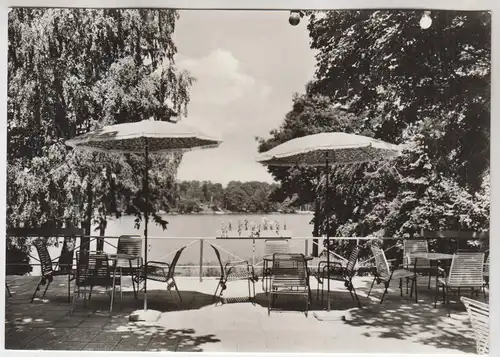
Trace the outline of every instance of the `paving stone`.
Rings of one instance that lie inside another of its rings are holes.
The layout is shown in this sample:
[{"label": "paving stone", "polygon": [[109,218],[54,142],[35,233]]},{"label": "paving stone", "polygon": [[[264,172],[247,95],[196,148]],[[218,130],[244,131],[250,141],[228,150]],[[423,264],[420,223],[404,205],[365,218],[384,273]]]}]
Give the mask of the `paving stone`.
[{"label": "paving stone", "polygon": [[148,336],[136,336],[132,335],[132,336],[123,335],[123,336],[119,343],[115,349],[122,347],[126,348],[133,347],[138,347],[136,348],[144,349],[150,342],[152,338]]},{"label": "paving stone", "polygon": [[42,335],[46,332],[46,328],[33,328],[22,326],[24,327],[19,327],[16,331],[6,336],[5,345],[5,349],[17,349],[22,348],[35,339]]},{"label": "paving stone", "polygon": [[33,340],[32,340],[28,343],[27,343],[23,349],[30,350],[49,350],[53,348],[51,346],[59,342],[57,341],[44,339],[42,335]]},{"label": "paving stone", "polygon": [[67,341],[86,341],[90,342],[91,341],[100,333],[100,329],[92,328],[83,328],[77,327],[79,328],[74,328],[68,329],[68,333],[65,335],[64,340]]},{"label": "paving stone", "polygon": [[92,343],[88,343],[83,349],[83,350],[98,351],[111,351],[115,348],[116,344],[117,343],[100,343],[90,342]]},{"label": "paving stone", "polygon": [[122,339],[123,333],[118,332],[104,331],[101,330],[92,340],[91,342],[100,343],[111,343],[115,342],[117,343]]},{"label": "paving stone", "polygon": [[156,342],[152,343],[151,343],[146,346],[146,350],[151,351],[172,351],[172,352],[177,350],[177,343]]},{"label": "paving stone", "polygon": [[79,351],[83,350],[88,343],[87,342],[69,341],[58,341],[53,344],[49,346],[49,349],[54,350],[66,350]]},{"label": "paving stone", "polygon": [[84,317],[72,316],[66,316],[61,319],[54,324],[54,327],[65,328],[71,328],[76,327],[82,323],[85,319]]}]

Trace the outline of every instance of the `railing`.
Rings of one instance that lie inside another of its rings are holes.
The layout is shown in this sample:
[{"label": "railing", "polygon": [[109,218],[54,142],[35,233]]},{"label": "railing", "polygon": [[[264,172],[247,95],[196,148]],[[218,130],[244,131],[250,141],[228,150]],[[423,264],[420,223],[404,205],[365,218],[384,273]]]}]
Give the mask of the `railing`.
[{"label": "railing", "polygon": [[[267,239],[277,239],[276,237],[270,238],[262,237],[250,238],[246,237],[242,238],[233,238],[229,239],[213,237],[160,237],[154,236],[148,238],[148,253],[152,251],[153,246],[160,240],[167,241],[180,241],[185,243],[177,244],[178,248],[171,247],[168,252],[159,257],[148,254],[150,260],[165,261],[171,256],[182,246],[189,248],[198,245],[198,265],[177,264],[178,269],[188,269],[198,268],[198,275],[201,282],[203,279],[203,274],[204,270],[210,268],[219,269],[220,267],[215,260],[211,261],[215,264],[205,264],[204,247],[206,242],[209,242],[230,258],[226,260],[249,260],[249,254],[245,254],[231,252],[232,249],[224,246],[224,243],[233,242],[245,241],[253,245],[251,260],[251,264],[256,268],[262,267],[263,259],[256,259],[255,252],[255,246],[256,242],[262,242]],[[291,251],[299,253],[309,254],[309,250],[316,243],[323,252],[329,251],[323,245],[323,241],[327,237],[294,237],[289,239]],[[82,239],[88,240],[91,251],[93,246],[96,246],[98,240],[104,241],[104,251],[108,253],[116,253],[117,245],[113,243],[120,237],[116,236],[77,236],[71,235],[72,238],[76,238],[78,244],[73,249],[79,251]],[[433,235],[428,232],[423,234],[426,238],[467,239],[474,239],[481,240],[488,239],[489,235],[486,233],[479,234],[462,232],[458,235],[451,232],[438,232]],[[401,246],[400,239],[393,237],[330,237],[331,241],[367,241],[374,240],[395,241],[395,243],[384,249],[384,253]],[[29,264],[17,263],[8,265],[24,265],[39,266],[39,260],[34,256],[37,254],[28,254],[32,260]],[[9,234],[7,236],[11,238],[30,238],[35,239],[41,236],[36,234],[25,236]],[[366,266],[374,257],[358,261],[358,266]],[[330,250],[329,253],[341,260],[347,261],[347,259],[339,254]],[[49,238],[64,239],[64,236],[53,236]],[[57,262],[58,256],[51,260]],[[48,249],[55,251],[54,246]],[[184,256],[189,249],[185,249]],[[194,255],[190,261],[195,260]],[[76,262],[76,256],[72,260]],[[314,242],[318,239],[318,243]],[[303,248],[299,247],[303,244]]]}]

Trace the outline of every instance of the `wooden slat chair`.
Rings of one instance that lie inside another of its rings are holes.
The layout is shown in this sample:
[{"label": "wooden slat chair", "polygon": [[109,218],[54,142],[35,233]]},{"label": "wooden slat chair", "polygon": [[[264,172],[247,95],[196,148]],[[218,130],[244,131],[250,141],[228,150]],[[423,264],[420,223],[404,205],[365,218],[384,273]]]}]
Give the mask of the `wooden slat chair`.
[{"label": "wooden slat chair", "polygon": [[[214,303],[218,297],[221,302],[224,302],[223,293],[227,288],[227,283],[230,281],[243,280],[247,280],[248,284],[248,296],[251,301],[255,296],[255,284],[258,280],[258,278],[254,271],[254,267],[250,265],[248,261],[237,261],[229,262],[224,265],[222,262],[219,250],[214,245],[210,244],[216,255],[221,270],[221,274],[215,291],[213,297]],[[251,292],[251,283],[253,286],[253,298]]]},{"label": "wooden slat chair", "polygon": [[306,317],[308,315],[309,303],[309,290],[307,265],[303,254],[289,254],[275,253],[273,256],[273,260],[271,282],[271,288],[269,296],[268,315],[269,315],[274,305],[276,297],[279,295],[292,295],[303,296],[306,302],[305,313]]},{"label": "wooden slat chair", "polygon": [[461,300],[465,306],[468,314],[472,329],[474,332],[474,338],[476,342],[476,346],[477,354],[484,355],[489,354],[489,305],[485,303],[465,297],[461,297]]},{"label": "wooden slat chair", "polygon": [[463,251],[454,253],[448,275],[445,269],[438,267],[439,275],[436,281],[435,308],[437,305],[437,301],[439,292],[439,288],[442,288],[443,300],[447,304],[448,315],[450,315],[450,309],[449,296],[451,292],[456,291],[459,295],[461,289],[470,289],[471,293],[471,297],[474,293],[475,289],[483,290],[485,301],[486,299],[486,295],[483,288],[484,286],[484,277],[483,273],[484,265],[484,252],[467,252]]},{"label": "wooden slat chair", "polygon": [[329,279],[337,281],[342,281],[350,293],[352,298],[356,300],[359,306],[362,307],[353,284],[352,280],[356,272],[356,267],[360,249],[360,245],[354,247],[350,254],[346,265],[345,266],[338,262],[330,262],[330,268],[328,268],[328,261],[319,261],[318,268],[314,275],[317,281],[317,299],[319,299],[319,286],[321,283],[321,301],[323,301],[325,280]]},{"label": "wooden slat chair", "polygon": [[146,279],[164,283],[166,283],[167,291],[172,295],[172,299],[174,299],[174,296],[172,292],[172,288],[174,288],[179,298],[180,302],[184,301],[183,300],[175,280],[175,269],[180,257],[186,246],[183,246],[176,252],[170,264],[166,262],[156,261],[149,261],[142,265],[139,270],[139,274],[135,277],[135,281],[138,285]]},{"label": "wooden slat chair", "polygon": [[47,239],[40,238],[35,240],[33,243],[37,251],[39,257],[41,269],[41,278],[36,288],[31,300],[32,304],[41,285],[46,285],[44,292],[42,296],[44,297],[54,277],[68,275],[68,302],[70,302],[70,296],[71,292],[70,283],[75,277],[75,271],[73,268],[74,249],[67,249],[68,241],[65,237],[59,260],[55,267],[53,266],[53,262],[50,256],[47,245]]},{"label": "wooden slat chair", "polygon": [[487,256],[486,262],[484,266],[484,270],[483,274],[485,281],[485,287],[489,287],[489,281],[490,263],[490,255]]},{"label": "wooden slat chair", "polygon": [[[383,283],[385,287],[384,292],[380,300],[380,304],[382,303],[392,280],[395,279],[399,279],[400,294],[403,296],[403,279],[410,280],[412,281],[411,290],[410,294],[412,294],[415,284],[414,273],[406,269],[398,269],[398,264],[392,264],[391,268],[383,250],[379,247],[375,245],[371,245],[371,250],[375,261],[374,278],[367,296],[369,297],[375,282],[378,284]],[[391,262],[396,261],[393,258]]]},{"label": "wooden slat chair", "polygon": [[[410,253],[428,253],[429,249],[427,240],[423,239],[405,239],[403,242],[404,268],[411,271],[415,271],[415,260],[410,257]],[[429,260],[420,258],[416,260],[416,273],[423,273],[429,275],[428,284],[428,288],[430,289],[432,273],[433,269]]]},{"label": "wooden slat chair", "polygon": [[133,256],[137,256],[137,259],[132,260],[122,259],[118,259],[116,263],[116,267],[122,276],[130,276],[132,281],[132,285],[134,294],[134,298],[137,299],[138,295],[137,290],[135,286],[135,278],[139,273],[139,269],[143,263],[142,254],[142,241],[141,236],[137,235],[123,235],[118,238],[117,249],[117,254],[124,254]]},{"label": "wooden slat chair", "polygon": [[114,295],[116,287],[120,286],[120,302],[122,302],[122,296],[121,281],[120,277],[115,277],[114,286],[113,285],[113,278],[112,274],[113,268],[109,262],[107,254],[103,252],[90,251],[92,252],[76,252],[76,258],[77,264],[75,278],[75,288],[72,305],[70,310],[70,314],[74,313],[74,308],[76,303],[77,297],[80,297],[81,291],[83,289],[85,303],[86,299],[87,287],[89,292],[89,301],[95,287],[100,287],[104,288],[104,293],[110,294],[110,302],[109,313],[111,314],[114,301]]},{"label": "wooden slat chair", "polygon": [[[283,240],[272,239],[268,240],[265,240],[265,244],[264,253],[265,256],[272,256],[276,253],[280,253],[285,254],[289,253],[290,249],[289,242],[288,240]],[[263,290],[267,293],[272,269],[268,267],[268,262],[264,261],[262,285]]]}]

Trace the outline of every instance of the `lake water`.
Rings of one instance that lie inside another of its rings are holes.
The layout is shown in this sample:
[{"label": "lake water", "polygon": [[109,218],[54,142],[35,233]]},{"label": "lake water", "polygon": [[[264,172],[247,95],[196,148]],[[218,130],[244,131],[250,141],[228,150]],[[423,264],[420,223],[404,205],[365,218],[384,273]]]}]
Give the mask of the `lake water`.
[{"label": "lake water", "polygon": [[[269,215],[167,215],[163,216],[169,223],[166,231],[153,223],[149,223],[148,228],[149,245],[148,254],[148,260],[172,261],[174,252],[185,245],[189,245],[184,251],[179,261],[179,266],[186,265],[198,265],[200,257],[200,238],[206,238],[203,247],[203,259],[204,265],[213,265],[217,264],[215,253],[208,243],[215,244],[220,247],[221,257],[223,261],[240,258],[251,262],[253,254],[253,240],[249,238],[242,240],[232,240],[214,239],[221,228],[221,220],[227,225],[230,221],[233,231],[237,231],[238,219],[242,223],[246,220],[260,224],[264,218],[269,222],[278,221],[282,230],[286,223],[286,229],[293,236],[290,244],[292,252],[305,253],[305,241],[298,237],[311,237],[313,228],[311,223],[313,216],[309,214],[271,214]],[[136,234],[143,235],[143,227],[139,230],[134,228],[134,217],[126,216],[119,219],[109,221],[105,236],[116,236],[128,234]],[[255,243],[255,258],[257,263],[264,252],[264,240],[257,239]],[[60,253],[60,247],[50,247],[51,258],[57,257]],[[105,243],[105,251],[109,253],[116,253],[116,248]],[[312,241],[308,241],[308,252],[312,252]],[[108,241],[116,246],[116,239],[109,239]],[[95,250],[95,242],[90,247]],[[33,256],[37,257],[37,253],[33,250]]]}]

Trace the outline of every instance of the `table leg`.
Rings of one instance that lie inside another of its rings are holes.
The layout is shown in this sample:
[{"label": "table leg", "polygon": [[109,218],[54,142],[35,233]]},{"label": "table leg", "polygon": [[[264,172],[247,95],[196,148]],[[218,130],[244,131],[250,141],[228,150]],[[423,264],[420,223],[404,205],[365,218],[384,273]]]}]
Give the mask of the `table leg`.
[{"label": "table leg", "polygon": [[112,311],[113,304],[114,300],[115,284],[116,274],[116,269],[117,261],[115,261],[113,267],[113,275],[112,286],[111,297],[109,314],[111,315]]},{"label": "table leg", "polygon": [[268,291],[267,283],[268,281],[268,277],[266,276],[267,266],[267,262],[268,261],[264,260],[263,265],[263,288],[266,295],[267,295]]},{"label": "table leg", "polygon": [[253,246],[252,261],[252,269],[255,269],[255,239],[253,239]]},{"label": "table leg", "polygon": [[122,287],[122,278],[123,276],[122,267],[120,267],[120,310],[122,307],[123,298]]},{"label": "table leg", "polygon": [[417,294],[418,288],[418,284],[417,267],[417,262],[418,258],[414,258],[414,277],[415,295],[415,302],[418,303],[418,292]]}]

